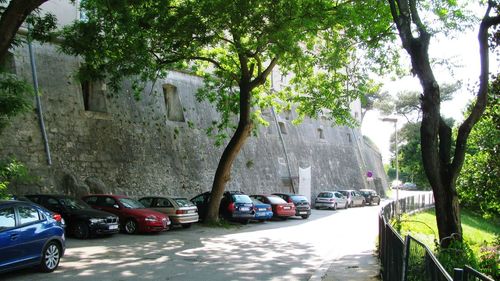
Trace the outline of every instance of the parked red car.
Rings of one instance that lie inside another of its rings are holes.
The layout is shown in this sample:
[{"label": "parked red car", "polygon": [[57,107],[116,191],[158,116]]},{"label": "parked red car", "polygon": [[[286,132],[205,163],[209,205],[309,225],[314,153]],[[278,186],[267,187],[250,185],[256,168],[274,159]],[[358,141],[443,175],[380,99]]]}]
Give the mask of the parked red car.
[{"label": "parked red car", "polygon": [[139,202],[126,196],[118,195],[89,195],[82,197],[82,200],[94,208],[112,213],[119,216],[122,230],[129,234],[141,232],[158,232],[168,230],[169,226],[171,223],[169,219],[165,214],[145,208],[145,206]]},{"label": "parked red car", "polygon": [[276,195],[251,195],[250,197],[254,198],[264,203],[269,204],[272,206],[273,216],[278,218],[287,219],[287,218],[295,215],[296,209],[294,204],[293,203],[289,203],[284,200],[278,196]]}]

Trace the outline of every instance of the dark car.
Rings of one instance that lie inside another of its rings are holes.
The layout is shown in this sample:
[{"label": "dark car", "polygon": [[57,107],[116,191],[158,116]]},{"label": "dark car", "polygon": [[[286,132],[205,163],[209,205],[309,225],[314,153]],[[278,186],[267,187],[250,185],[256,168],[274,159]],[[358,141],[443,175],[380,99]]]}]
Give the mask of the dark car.
[{"label": "dark car", "polygon": [[96,210],[91,207],[80,199],[74,198],[70,196],[62,195],[54,195],[39,194],[35,195],[26,195],[25,197],[34,202],[54,212],[61,214],[65,221],[70,234],[79,239],[85,239],[95,235],[109,235],[119,232],[119,218],[112,213]]},{"label": "dark car", "polygon": [[64,254],[65,250],[65,238],[63,225],[63,221],[61,215],[52,212],[40,206],[30,202],[10,200],[11,201],[0,201],[0,273],[7,271],[14,270],[26,267],[37,266],[44,272],[52,272],[58,267],[60,259]]},{"label": "dark car", "polygon": [[272,206],[269,204],[264,203],[254,198],[251,198],[253,203],[254,203],[254,208],[255,212],[254,219],[260,222],[265,222],[263,221],[269,220],[273,217]]},{"label": "dark car", "polygon": [[375,190],[367,189],[362,189],[360,190],[361,194],[365,197],[365,202],[370,205],[375,204],[380,205],[381,198],[380,197]]},{"label": "dark car", "polygon": [[[245,224],[249,222],[249,220],[254,218],[254,206],[252,201],[249,196],[241,192],[237,191],[226,191],[224,193],[219,206],[219,215],[224,218],[228,220],[240,221]],[[198,208],[199,215],[201,219],[205,218],[207,214],[208,205],[210,196],[210,192],[205,192],[194,197],[191,200]]]},{"label": "dark car", "polygon": [[276,195],[280,197],[284,200],[289,203],[293,203],[295,206],[295,211],[296,211],[295,215],[298,216],[303,217],[301,218],[306,219],[310,216],[311,212],[311,208],[310,203],[306,197],[305,196],[291,193],[273,193],[273,195]]},{"label": "dark car", "polygon": [[171,223],[167,215],[147,208],[141,203],[136,200],[122,195],[113,195],[101,194],[99,195],[90,195],[82,197],[82,200],[94,208],[115,214],[119,217],[121,226],[124,231],[129,234],[134,234],[140,232],[159,232],[168,230]]}]

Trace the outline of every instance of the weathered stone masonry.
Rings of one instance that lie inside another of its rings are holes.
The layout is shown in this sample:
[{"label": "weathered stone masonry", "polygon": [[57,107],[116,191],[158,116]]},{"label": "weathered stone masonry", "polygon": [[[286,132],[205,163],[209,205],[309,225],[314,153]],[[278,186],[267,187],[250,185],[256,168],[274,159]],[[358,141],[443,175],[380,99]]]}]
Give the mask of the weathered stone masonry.
[{"label": "weathered stone masonry", "polygon": [[[210,104],[197,102],[194,95],[202,80],[198,77],[178,72],[172,72],[165,78],[148,87],[139,101],[135,100],[130,90],[130,85],[125,85],[121,93],[113,94],[99,83],[92,83],[90,99],[85,105],[82,85],[73,76],[80,63],[77,58],[61,54],[51,45],[35,45],[35,55],[45,122],[53,164],[48,166],[36,112],[29,113],[15,118],[12,124],[0,136],[0,158],[14,156],[28,166],[33,174],[39,176],[39,183],[28,186],[12,186],[11,191],[18,194],[37,192],[68,193],[78,195],[86,193],[120,193],[135,196],[150,194],[181,195],[190,198],[200,192],[209,190],[222,149],[214,146],[214,141],[206,136],[205,130],[218,115]],[[379,191],[387,185],[380,154],[373,148],[364,142],[358,128],[332,127],[329,122],[322,120],[307,120],[297,127],[291,124],[295,112],[279,115],[278,120],[287,130],[283,137],[289,156],[292,177],[297,177],[299,167],[312,166],[312,197],[322,190],[375,187],[374,182],[367,182],[365,176],[367,170],[372,170],[377,178],[376,186]],[[227,189],[241,190],[247,193],[285,191],[290,191],[289,183],[281,178],[288,176],[284,152],[271,111],[263,113],[271,125],[266,128],[260,128],[259,137],[250,138],[235,162]],[[27,48],[20,47],[15,50],[14,56],[16,73],[31,81],[31,74]]]}]

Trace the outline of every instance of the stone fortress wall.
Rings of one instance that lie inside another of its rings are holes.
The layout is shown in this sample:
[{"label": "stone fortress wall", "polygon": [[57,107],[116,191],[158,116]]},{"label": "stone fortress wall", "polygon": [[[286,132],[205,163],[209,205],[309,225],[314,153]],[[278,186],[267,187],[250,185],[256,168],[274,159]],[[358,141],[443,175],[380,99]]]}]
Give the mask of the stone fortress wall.
[{"label": "stone fortress wall", "polygon": [[[135,100],[127,82],[120,93],[114,94],[100,82],[81,83],[75,79],[74,75],[80,63],[78,58],[61,54],[54,45],[47,44],[41,45],[34,43],[35,59],[45,125],[52,164],[48,163],[36,110],[15,118],[12,123],[0,136],[0,160],[12,155],[27,165],[31,172],[39,178],[37,183],[26,186],[12,186],[11,191],[19,195],[37,192],[64,193],[75,195],[91,193],[108,193],[125,194],[136,197],[144,195],[176,195],[190,198],[201,192],[210,190],[215,172],[223,147],[216,147],[213,140],[204,132],[219,115],[210,103],[196,101],[195,93],[202,84],[201,78],[180,72],[172,72],[166,77],[147,87],[140,100]],[[243,191],[249,194],[255,193],[288,192],[292,190],[285,153],[286,148],[294,189],[297,191],[299,168],[311,167],[312,198],[322,190],[374,188],[381,192],[388,187],[380,153],[364,141],[359,128],[333,127],[329,121],[307,119],[298,126],[291,125],[296,112],[283,112],[275,118],[270,109],[262,113],[270,123],[269,127],[259,128],[258,137],[250,137],[233,165],[232,177],[226,189]],[[30,57],[26,46],[15,48],[10,61],[11,71],[31,81]],[[369,182],[366,178],[366,171],[373,171],[375,180]],[[353,112],[360,112],[359,103],[354,103]],[[282,132],[283,143],[278,130]]]}]

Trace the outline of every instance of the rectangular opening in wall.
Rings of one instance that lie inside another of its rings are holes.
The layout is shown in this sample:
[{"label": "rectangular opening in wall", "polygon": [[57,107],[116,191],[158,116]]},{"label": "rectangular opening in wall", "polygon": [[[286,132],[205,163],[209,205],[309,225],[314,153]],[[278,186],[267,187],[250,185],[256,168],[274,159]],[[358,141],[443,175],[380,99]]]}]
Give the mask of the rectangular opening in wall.
[{"label": "rectangular opening in wall", "polygon": [[105,98],[104,84],[101,82],[97,82],[86,80],[81,82],[81,86],[83,102],[84,107],[85,111],[103,112],[103,113],[107,112],[106,97]]},{"label": "rectangular opening in wall", "polygon": [[319,139],[325,139],[324,134],[324,133],[323,129],[319,128],[318,129],[318,133]]},{"label": "rectangular opening in wall", "polygon": [[287,130],[286,125],[285,123],[280,121],[281,122],[278,122],[281,134],[287,134]]},{"label": "rectangular opening in wall", "polygon": [[168,84],[164,84],[162,88],[163,88],[164,97],[166,109],[166,113],[168,120],[172,121],[181,122],[185,122],[185,119],[183,110],[179,95],[177,89],[174,85]]},{"label": "rectangular opening in wall", "polygon": [[347,134],[349,143],[352,143],[352,138],[350,133]]}]

